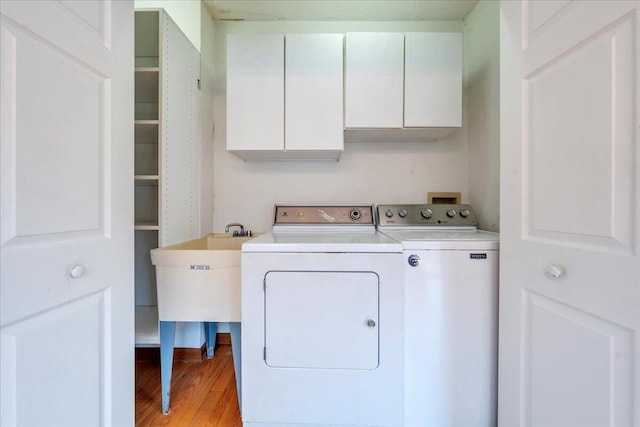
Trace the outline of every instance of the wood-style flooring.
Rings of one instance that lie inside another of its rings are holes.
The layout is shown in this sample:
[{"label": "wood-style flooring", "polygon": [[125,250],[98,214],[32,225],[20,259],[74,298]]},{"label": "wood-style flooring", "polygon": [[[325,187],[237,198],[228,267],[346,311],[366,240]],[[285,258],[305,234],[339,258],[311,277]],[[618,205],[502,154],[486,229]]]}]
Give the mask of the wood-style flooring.
[{"label": "wood-style flooring", "polygon": [[135,424],[139,427],[153,426],[242,427],[238,404],[231,346],[227,344],[217,344],[213,359],[201,360],[198,354],[199,350],[181,353],[178,349],[174,354],[173,373],[171,387],[170,414],[162,415],[159,349],[136,349],[136,373]]}]

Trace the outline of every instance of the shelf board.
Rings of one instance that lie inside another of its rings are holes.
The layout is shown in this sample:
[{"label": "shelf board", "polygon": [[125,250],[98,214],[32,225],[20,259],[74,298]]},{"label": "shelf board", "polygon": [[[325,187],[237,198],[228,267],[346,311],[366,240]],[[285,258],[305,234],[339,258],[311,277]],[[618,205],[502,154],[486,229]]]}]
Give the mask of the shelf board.
[{"label": "shelf board", "polygon": [[157,67],[137,67],[135,68],[135,72],[142,73],[155,73],[159,72],[159,67],[155,66]]},{"label": "shelf board", "polygon": [[155,222],[137,222],[134,226],[134,230],[141,231],[158,231],[159,229],[159,225]]},{"label": "shelf board", "polygon": [[153,120],[134,120],[134,124],[137,125],[157,125],[159,124],[159,120],[155,119]]},{"label": "shelf board", "polygon": [[135,180],[138,181],[158,181],[159,179],[159,175],[135,175]]}]

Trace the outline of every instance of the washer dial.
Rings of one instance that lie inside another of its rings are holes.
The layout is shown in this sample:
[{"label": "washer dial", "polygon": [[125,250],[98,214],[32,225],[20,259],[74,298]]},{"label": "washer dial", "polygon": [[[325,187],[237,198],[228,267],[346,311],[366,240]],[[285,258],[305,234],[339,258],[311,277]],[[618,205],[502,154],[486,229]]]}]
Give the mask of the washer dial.
[{"label": "washer dial", "polygon": [[428,209],[421,209],[420,213],[423,218],[427,219],[431,219],[433,215],[433,214],[432,210],[427,208]]}]

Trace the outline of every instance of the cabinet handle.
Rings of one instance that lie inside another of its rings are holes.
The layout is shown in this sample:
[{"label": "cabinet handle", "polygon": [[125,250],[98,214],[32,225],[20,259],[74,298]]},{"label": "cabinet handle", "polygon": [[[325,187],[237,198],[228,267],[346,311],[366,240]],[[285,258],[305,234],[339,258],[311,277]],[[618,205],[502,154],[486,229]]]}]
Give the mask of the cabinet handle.
[{"label": "cabinet handle", "polygon": [[73,279],[82,277],[85,273],[86,270],[84,265],[79,264],[72,267],[68,270],[68,275]]},{"label": "cabinet handle", "polygon": [[545,273],[551,277],[554,278],[559,278],[565,275],[565,271],[563,267],[562,266],[554,265],[550,265],[545,268]]},{"label": "cabinet handle", "polygon": [[376,324],[374,320],[370,319],[368,319],[367,322],[367,326],[370,328],[372,328],[376,326]]}]

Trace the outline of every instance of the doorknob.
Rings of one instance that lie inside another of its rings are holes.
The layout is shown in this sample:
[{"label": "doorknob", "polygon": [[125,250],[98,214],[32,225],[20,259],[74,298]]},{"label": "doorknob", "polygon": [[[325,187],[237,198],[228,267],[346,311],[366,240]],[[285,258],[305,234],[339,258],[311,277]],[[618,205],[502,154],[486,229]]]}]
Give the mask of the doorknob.
[{"label": "doorknob", "polygon": [[79,264],[72,267],[68,270],[68,275],[72,278],[77,278],[82,277],[85,273],[85,266],[80,264]]},{"label": "doorknob", "polygon": [[554,278],[559,278],[563,276],[564,276],[565,272],[564,268],[562,266],[554,265],[550,265],[545,268],[545,273],[551,277]]}]

